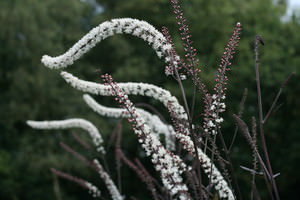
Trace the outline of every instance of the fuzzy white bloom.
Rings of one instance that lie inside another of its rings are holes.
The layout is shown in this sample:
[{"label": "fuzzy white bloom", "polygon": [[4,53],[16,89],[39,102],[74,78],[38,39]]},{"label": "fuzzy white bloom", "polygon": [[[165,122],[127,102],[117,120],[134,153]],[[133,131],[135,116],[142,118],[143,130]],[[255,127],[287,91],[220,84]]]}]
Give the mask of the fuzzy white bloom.
[{"label": "fuzzy white bloom", "polygon": [[133,129],[135,133],[139,138],[139,142],[145,151],[147,156],[151,157],[151,160],[156,170],[160,172],[160,176],[165,188],[167,188],[172,196],[178,194],[178,197],[183,200],[190,200],[191,198],[188,192],[188,189],[181,176],[182,173],[187,170],[186,164],[182,161],[180,157],[174,154],[170,151],[164,148],[158,138],[151,133],[152,132],[151,128],[147,125],[146,121],[136,109],[128,98],[127,94],[120,88],[118,83],[117,85],[108,74],[103,77],[107,84],[110,85],[112,94],[116,97],[118,102],[127,110],[131,117],[129,118],[133,125]]},{"label": "fuzzy white bloom", "polygon": [[[183,182],[181,175],[182,172],[186,170],[186,166],[183,162],[178,156],[173,154],[165,149],[161,144],[158,138],[153,136],[151,133],[151,129],[145,124],[139,128],[141,128],[143,133],[146,133],[147,137],[139,141],[142,145],[145,150],[147,155],[152,157],[151,161],[154,165],[156,170],[160,172],[162,181],[164,185],[171,193],[171,195],[179,194],[180,199],[189,199],[189,197],[185,194],[188,190],[187,186]],[[136,134],[140,134],[139,130],[135,129]],[[137,119],[138,120],[142,118],[139,115]],[[184,193],[180,192],[185,191]]]},{"label": "fuzzy white bloom", "polygon": [[186,80],[187,79],[186,75],[182,75],[184,74],[180,75],[180,79],[182,80]]},{"label": "fuzzy white bloom", "polygon": [[205,131],[206,133],[214,135],[218,133],[218,128],[222,127],[221,126],[221,124],[224,120],[221,116],[220,118],[220,113],[224,112],[226,107],[225,103],[220,101],[226,99],[225,95],[219,96],[217,94],[213,94],[211,97],[213,101],[212,102],[207,111],[207,117],[205,121],[204,119],[204,123],[203,128],[208,131]]},{"label": "fuzzy white bloom", "polygon": [[120,193],[116,186],[110,177],[105,171],[102,166],[97,159],[94,159],[93,163],[95,164],[98,172],[101,178],[104,182],[110,194],[112,199],[115,200],[122,200],[124,199]]},{"label": "fuzzy white bloom", "polygon": [[[133,129],[137,135],[143,134],[142,133],[146,135],[146,138],[139,140],[145,150],[147,155],[152,157],[151,161],[154,165],[156,170],[160,172],[161,178],[164,185],[171,193],[172,196],[178,194],[180,199],[184,200],[191,199],[187,194],[188,190],[187,186],[183,182],[181,175],[186,169],[187,167],[179,157],[166,150],[161,144],[158,138],[153,136],[151,133],[151,129],[145,124],[144,124],[140,126],[139,125],[140,129]],[[140,121],[141,117],[137,114],[137,121]]]},{"label": "fuzzy white bloom", "polygon": [[203,152],[200,148],[198,148],[199,160],[204,171],[208,176],[209,177],[211,177],[211,180],[221,199],[223,199],[234,200],[235,198],[232,191],[229,187],[227,183],[223,177],[220,172],[211,161],[209,157],[205,154]]},{"label": "fuzzy white bloom", "polygon": [[224,121],[222,117],[219,118],[215,120],[217,123],[220,123]]},{"label": "fuzzy white bloom", "polygon": [[[223,198],[230,200],[234,200],[235,198],[231,189],[222,175],[215,165],[211,161],[209,157],[199,148],[197,148],[198,156],[201,165],[207,175],[207,177],[212,177],[212,182],[220,197]],[[179,141],[183,144],[183,148],[189,152],[196,156],[195,147],[193,142],[190,137],[190,136],[177,132],[176,136]]]},{"label": "fuzzy white bloom", "polygon": [[[201,165],[208,177],[212,177],[212,181],[214,184],[215,189],[218,191],[219,195],[221,198],[225,198],[230,200],[234,200],[235,198],[231,189],[228,185],[226,181],[220,172],[216,167],[211,161],[209,157],[199,148],[197,148],[198,155],[198,159],[199,159]],[[183,148],[193,155],[196,156],[195,147],[191,137],[184,132],[185,130],[184,128],[180,129],[184,131],[180,131],[175,134],[176,138],[183,144]],[[203,131],[208,132],[208,128]]]},{"label": "fuzzy white bloom", "polygon": [[[157,136],[161,134],[165,135],[166,144],[166,148],[171,150],[175,150],[175,132],[172,126],[167,124],[163,123],[157,115],[153,115],[150,113],[142,109],[137,108],[136,110],[145,120],[147,124],[151,129],[153,133]],[[130,116],[126,109],[118,108],[112,108],[104,106],[96,102],[90,95],[86,94],[83,97],[83,98],[87,105],[94,111],[103,116],[111,117],[116,118],[129,118]]]},{"label": "fuzzy white bloom", "polygon": [[101,193],[99,189],[94,185],[89,182],[86,181],[85,184],[88,189],[89,189],[89,193],[91,193],[91,195],[95,198],[100,197],[101,195]]},{"label": "fuzzy white bloom", "polygon": [[210,108],[210,110],[215,110],[216,106],[214,105],[213,104]]},{"label": "fuzzy white bloom", "polygon": [[219,104],[221,108],[225,109],[226,107],[225,103],[221,103]]},{"label": "fuzzy white bloom", "polygon": [[208,127],[215,127],[215,124],[210,120],[207,124]]},{"label": "fuzzy white bloom", "polygon": [[44,121],[33,121],[29,120],[28,119],[27,124],[33,128],[38,129],[63,129],[76,128],[80,128],[86,130],[90,135],[96,147],[99,152],[105,153],[105,151],[102,145],[103,141],[102,137],[97,128],[90,122],[84,119],[77,118],[73,118],[73,119],[62,120]]},{"label": "fuzzy white bloom", "polygon": [[[163,103],[167,107],[169,102],[173,104],[174,111],[179,119],[187,119],[186,113],[183,107],[179,103],[176,97],[172,96],[170,92],[164,89],[154,85],[153,84],[139,83],[127,82],[129,83],[118,83],[118,86],[124,91],[126,95],[139,95],[151,97]],[[110,86],[105,85],[92,82],[86,81],[79,79],[71,74],[63,71],[61,75],[66,81],[68,83],[73,87],[84,92],[105,96],[111,96]]]},{"label": "fuzzy white bloom", "polygon": [[167,43],[166,39],[161,32],[160,32],[147,22],[141,20],[129,18],[121,18],[119,19],[113,19],[109,21],[106,21],[94,28],[62,55],[55,57],[51,57],[47,55],[44,55],[41,60],[44,65],[50,68],[62,68],[71,65],[84,54],[92,48],[98,43],[106,38],[116,34],[130,34],[140,38],[147,42],[156,52],[159,57],[164,56],[167,61],[168,53],[171,47],[171,45]]}]

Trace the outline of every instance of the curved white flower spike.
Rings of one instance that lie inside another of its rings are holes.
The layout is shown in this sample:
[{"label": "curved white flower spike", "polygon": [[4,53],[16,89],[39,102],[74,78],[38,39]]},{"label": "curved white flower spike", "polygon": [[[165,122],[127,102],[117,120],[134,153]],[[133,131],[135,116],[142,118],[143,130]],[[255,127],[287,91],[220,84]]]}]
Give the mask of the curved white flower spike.
[{"label": "curved white flower spike", "polygon": [[73,118],[73,119],[62,120],[44,121],[33,121],[29,120],[28,119],[27,124],[33,128],[38,129],[63,129],[76,128],[80,128],[86,130],[90,135],[94,143],[97,148],[97,151],[104,153],[105,153],[104,147],[102,146],[103,140],[97,128],[90,122],[84,119],[77,118]]},{"label": "curved white flower spike", "polygon": [[[171,49],[171,45],[167,43],[166,39],[161,32],[160,32],[147,22],[135,19],[129,18],[121,18],[119,19],[113,19],[109,21],[106,21],[94,28],[87,34],[70,48],[68,51],[61,55],[56,57],[52,57],[45,55],[42,58],[42,63],[46,66],[50,68],[62,68],[72,64],[84,54],[98,43],[108,37],[117,34],[130,34],[138,37],[142,39],[148,43],[156,52],[159,57],[168,55],[167,50]],[[166,61],[171,60],[166,57]]]},{"label": "curved white flower spike", "polygon": [[[167,107],[171,103],[173,108],[177,116],[177,118],[187,120],[187,116],[185,111],[183,107],[179,103],[176,97],[172,96],[170,92],[164,89],[159,87],[152,84],[140,83],[126,82],[128,83],[118,83],[118,86],[128,95],[139,95],[151,97],[163,103]],[[68,83],[73,87],[84,92],[105,96],[112,96],[110,90],[110,86],[102,84],[86,81],[79,79],[71,74],[63,71],[61,75],[65,80]]]},{"label": "curved white flower spike", "polygon": [[[153,115],[150,113],[142,109],[137,108],[137,112],[144,118],[146,122],[149,126],[154,134],[157,135],[161,134],[165,135],[166,147],[166,148],[171,150],[175,150],[175,134],[176,134],[172,126],[167,124],[163,123],[157,115]],[[111,117],[116,118],[129,118],[130,114],[126,112],[126,109],[118,108],[114,108],[106,107],[96,102],[90,95],[86,94],[82,96],[87,105],[94,111],[103,116]]]},{"label": "curved white flower spike", "polygon": [[93,162],[94,163],[97,170],[101,178],[104,182],[109,192],[112,199],[115,200],[122,200],[124,199],[121,195],[119,191],[109,175],[106,173],[102,166],[96,158]]}]

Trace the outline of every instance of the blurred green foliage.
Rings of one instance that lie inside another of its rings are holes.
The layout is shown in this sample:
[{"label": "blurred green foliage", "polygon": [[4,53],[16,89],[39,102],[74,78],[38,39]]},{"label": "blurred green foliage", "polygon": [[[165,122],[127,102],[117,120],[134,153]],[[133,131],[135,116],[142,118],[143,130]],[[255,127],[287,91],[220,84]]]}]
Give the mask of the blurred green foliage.
[{"label": "blurred green foliage", "polygon": [[[73,117],[84,117],[97,125],[107,141],[116,121],[99,117],[88,108],[81,99],[82,93],[71,88],[59,77],[59,71],[50,70],[42,66],[40,62],[42,55],[46,54],[55,56],[61,54],[93,27],[106,20],[119,17],[131,17],[145,20],[159,29],[163,26],[168,27],[182,56],[182,51],[177,25],[168,0],[97,0],[104,12],[97,13],[94,6],[86,1],[49,0],[45,1],[25,0],[0,0],[0,95],[0,199],[44,199],[88,199],[86,192],[71,183],[59,180],[52,176],[48,169],[54,167],[98,183],[98,178],[58,146],[59,141],[64,141],[83,151],[74,141],[68,131],[35,131],[26,126],[25,121],[29,119],[36,120],[52,120]],[[254,69],[253,40],[256,34],[262,35],[266,44],[261,51],[261,71],[264,111],[267,112],[280,85],[291,72],[297,72],[279,100],[282,105],[268,123],[267,136],[274,171],[282,173],[277,179],[282,199],[295,199],[298,195],[300,176],[298,169],[300,162],[300,122],[300,95],[299,67],[300,63],[300,19],[295,15],[289,20],[282,20],[286,10],[285,0],[274,3],[270,0],[230,0],[226,1],[216,0],[195,0],[193,1],[184,1],[183,6],[193,37],[195,47],[199,50],[198,55],[203,78],[210,87],[221,56],[235,23],[239,20],[243,25],[243,34],[236,58],[229,76],[230,80],[227,103],[228,109],[223,130],[227,142],[230,143],[234,130],[234,123],[230,115],[238,112],[238,105],[244,88],[249,88],[249,93],[245,109],[245,121],[250,122],[250,116],[257,116]],[[158,59],[152,49],[139,39],[123,35],[112,37],[102,42],[71,67],[67,69],[82,79],[99,82],[99,68],[101,73],[110,72],[118,82],[132,81],[150,82],[170,89],[176,96],[181,97],[174,80],[164,77],[164,63]],[[241,185],[249,184],[250,174],[239,169],[239,165],[249,166],[251,162],[251,155],[244,139],[239,134],[232,152]],[[123,146],[131,157],[137,156],[135,138],[127,130]],[[134,175],[129,171],[124,174],[123,185],[128,194],[143,197],[143,190],[136,192],[139,183],[127,185],[126,178]],[[158,103],[146,98],[134,97],[134,102],[146,102],[162,109]],[[112,98],[107,97],[103,98],[96,97],[102,104],[111,105]],[[59,191],[53,192],[57,182],[64,185]],[[110,158],[109,163],[112,172],[115,168],[114,159]],[[242,188],[245,197],[248,197],[248,186]],[[198,105],[196,112],[199,117],[202,111]],[[191,89],[190,82],[186,81],[186,87]],[[94,152],[87,152],[87,156],[93,156]],[[84,133],[79,132],[81,137],[85,137]],[[190,96],[192,90],[187,92]]]}]

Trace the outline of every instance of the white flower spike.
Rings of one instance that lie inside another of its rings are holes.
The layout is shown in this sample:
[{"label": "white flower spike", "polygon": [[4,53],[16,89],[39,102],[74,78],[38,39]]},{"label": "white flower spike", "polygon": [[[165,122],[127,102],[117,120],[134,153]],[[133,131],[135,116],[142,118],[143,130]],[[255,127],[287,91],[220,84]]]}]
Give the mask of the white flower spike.
[{"label": "white flower spike", "polygon": [[76,128],[80,128],[86,130],[90,135],[94,143],[97,148],[97,151],[104,153],[105,153],[105,151],[102,145],[103,141],[102,137],[97,128],[90,122],[84,119],[77,118],[73,118],[73,119],[62,120],[50,121],[33,121],[29,120],[28,119],[27,124],[33,128],[38,129],[63,129]]},{"label": "white flower spike", "polygon": [[[140,83],[126,82],[128,83],[118,83],[118,86],[128,95],[138,95],[147,96],[155,99],[163,103],[167,107],[171,103],[178,118],[186,120],[187,116],[184,109],[179,103],[176,97],[172,96],[169,91],[159,87],[152,84]],[[67,72],[62,71],[61,75],[65,80],[68,83],[73,87],[79,90],[93,94],[104,96],[112,96],[110,91],[111,87],[103,84],[101,84],[82,80]]]},{"label": "white flower spike", "polygon": [[156,52],[159,57],[165,56],[166,62],[167,60],[168,50],[172,47],[167,43],[166,39],[161,32],[160,32],[147,22],[141,20],[129,18],[122,18],[118,19],[113,19],[109,21],[106,21],[94,28],[87,34],[70,48],[68,51],[61,55],[56,57],[51,57],[47,55],[43,56],[41,61],[46,67],[53,68],[63,68],[71,65],[84,54],[96,45],[96,44],[105,39],[116,34],[130,34],[140,38],[147,42]]},{"label": "white flower spike", "polygon": [[[157,136],[161,134],[165,135],[166,144],[166,148],[171,150],[175,150],[175,134],[176,134],[172,126],[164,123],[160,120],[158,116],[150,114],[150,113],[142,109],[137,108],[137,112],[144,118],[147,124],[151,128],[153,133]],[[125,109],[119,108],[114,108],[106,107],[96,102],[90,95],[86,94],[82,96],[84,97],[83,98],[86,103],[91,109],[97,113],[102,116],[117,118],[129,118],[130,116],[126,111]]]}]

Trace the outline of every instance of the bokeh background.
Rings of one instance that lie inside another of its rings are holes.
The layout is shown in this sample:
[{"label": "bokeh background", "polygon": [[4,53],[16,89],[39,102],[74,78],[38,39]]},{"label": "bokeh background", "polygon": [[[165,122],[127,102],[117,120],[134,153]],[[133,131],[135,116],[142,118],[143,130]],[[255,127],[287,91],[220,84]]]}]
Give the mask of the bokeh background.
[{"label": "bokeh background", "polygon": [[[175,18],[168,0],[49,0],[45,1],[27,0],[0,0],[0,157],[0,200],[52,199],[61,200],[93,199],[86,191],[69,182],[59,179],[50,173],[49,168],[53,167],[89,180],[101,186],[100,178],[85,166],[59,147],[59,142],[63,141],[88,156],[93,157],[95,152],[85,150],[76,143],[69,131],[37,131],[26,126],[26,120],[54,120],[75,117],[84,117],[97,125],[104,136],[108,150],[113,150],[110,136],[116,124],[116,120],[99,117],[84,104],[81,92],[75,90],[65,83],[59,74],[60,70],[50,70],[41,65],[40,59],[44,55],[60,55],[92,28],[102,22],[114,18],[129,17],[146,20],[157,28],[168,27],[182,56],[182,49]],[[243,31],[239,48],[229,75],[230,82],[228,86],[227,111],[223,131],[226,142],[230,143],[234,130],[232,114],[238,112],[238,107],[244,88],[248,88],[249,92],[245,107],[244,119],[248,124],[252,116],[257,116],[255,86],[253,41],[256,34],[261,35],[266,42],[261,51],[261,72],[264,112],[268,110],[281,84],[291,72],[295,73],[279,100],[281,106],[273,115],[268,124],[266,136],[274,171],[281,174],[276,178],[282,199],[298,199],[300,182],[300,100],[300,12],[285,0],[226,0],[192,0],[184,1],[182,5],[193,35],[194,45],[198,50],[198,56],[203,79],[211,87],[220,58],[236,22],[243,23]],[[85,80],[100,82],[100,73],[110,72],[117,82],[134,81],[148,82],[170,89],[172,93],[181,97],[174,80],[164,75],[164,62],[158,59],[152,49],[140,39],[125,35],[107,38],[72,66],[66,70]],[[251,166],[251,152],[240,133],[233,147],[232,156],[245,199],[249,197],[250,174],[239,168],[240,165]],[[130,171],[125,169],[122,175],[123,194],[149,200],[149,195]],[[140,155],[135,137],[125,122],[123,148],[129,157],[133,158]],[[146,102],[158,108],[164,114],[168,113],[158,103],[150,99],[135,97],[133,102]],[[116,177],[113,152],[107,161],[113,178]],[[111,97],[95,97],[101,104],[115,106]],[[84,133],[76,130],[80,136],[89,140]],[[200,105],[195,112],[201,117]],[[190,81],[184,85],[191,88]],[[263,196],[266,190],[260,189]]]}]

